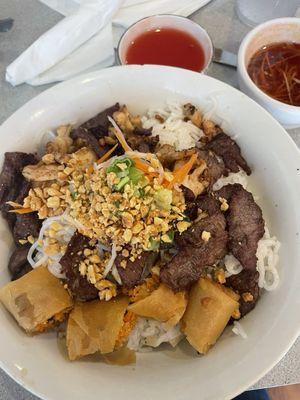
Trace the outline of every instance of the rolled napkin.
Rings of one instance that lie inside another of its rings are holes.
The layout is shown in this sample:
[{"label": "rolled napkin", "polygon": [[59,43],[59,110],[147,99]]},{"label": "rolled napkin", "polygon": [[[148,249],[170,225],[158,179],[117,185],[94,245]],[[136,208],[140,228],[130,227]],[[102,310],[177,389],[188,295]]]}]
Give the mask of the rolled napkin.
[{"label": "rolled napkin", "polygon": [[39,85],[68,79],[81,73],[106,67],[114,63],[114,55],[112,25],[126,27],[140,19],[153,14],[170,13],[185,16],[189,15],[209,2],[209,0],[168,0],[39,0],[65,16],[65,18],[39,38],[12,63],[6,69],[6,80],[15,86],[25,82],[32,85]]}]

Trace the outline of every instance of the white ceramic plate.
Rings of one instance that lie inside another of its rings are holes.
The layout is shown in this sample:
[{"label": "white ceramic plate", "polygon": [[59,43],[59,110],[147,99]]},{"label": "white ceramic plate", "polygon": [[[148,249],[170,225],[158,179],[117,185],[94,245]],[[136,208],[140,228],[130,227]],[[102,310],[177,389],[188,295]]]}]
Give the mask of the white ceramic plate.
[{"label": "white ceramic plate", "polygon": [[[264,293],[257,306],[242,322],[248,336],[247,340],[237,337],[228,329],[213,349],[204,357],[199,357],[186,345],[175,351],[165,347],[163,351],[140,354],[136,366],[117,367],[89,361],[69,362],[63,358],[58,348],[54,333],[31,337],[27,337],[8,314],[0,307],[0,322],[1,330],[0,353],[1,367],[23,386],[43,398],[51,400],[70,399],[74,400],[109,399],[138,400],[142,399],[176,400],[196,398],[200,400],[228,400],[252,385],[281,359],[300,332],[300,270],[299,266],[300,254],[300,155],[295,145],[285,131],[267,112],[243,94],[219,81],[193,72],[172,68],[153,66],[129,66],[109,69],[80,77],[58,85],[43,93],[28,103],[7,120],[0,129],[1,160],[5,151],[32,151],[45,131],[61,124],[82,122],[116,102],[125,103],[134,111],[140,112],[169,100],[176,99],[192,102],[197,105],[206,106],[208,95],[213,95],[218,101],[218,111],[231,123],[230,134],[235,136],[253,170],[252,185],[256,191],[272,233],[276,234],[282,243],[279,269],[282,285],[273,293]],[[1,243],[0,285],[8,282],[7,263],[11,241],[6,225],[0,222]]]}]

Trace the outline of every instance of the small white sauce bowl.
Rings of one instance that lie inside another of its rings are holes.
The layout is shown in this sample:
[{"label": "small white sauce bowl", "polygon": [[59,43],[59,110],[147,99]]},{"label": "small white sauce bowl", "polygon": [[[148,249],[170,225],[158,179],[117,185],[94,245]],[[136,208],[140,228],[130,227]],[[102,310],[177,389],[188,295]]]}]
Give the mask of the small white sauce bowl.
[{"label": "small white sauce bowl", "polygon": [[179,30],[189,34],[196,39],[203,49],[204,53],[204,67],[200,72],[204,73],[212,61],[213,51],[213,44],[207,32],[199,25],[193,21],[185,17],[165,14],[167,15],[155,15],[144,18],[138,21],[128,28],[121,38],[118,45],[118,56],[120,64],[125,65],[126,63],[126,56],[128,49],[133,41],[138,37],[147,31],[163,28],[170,28]]},{"label": "small white sauce bowl", "polygon": [[300,107],[287,104],[274,99],[266,94],[260,89],[255,84],[251,79],[247,71],[248,64],[255,52],[264,46],[272,43],[285,42],[290,41],[300,43],[300,18],[278,18],[266,22],[258,26],[247,34],[243,40],[239,49],[238,56],[238,77],[240,89],[245,93],[256,101],[266,109],[286,128],[295,128],[300,126]]}]

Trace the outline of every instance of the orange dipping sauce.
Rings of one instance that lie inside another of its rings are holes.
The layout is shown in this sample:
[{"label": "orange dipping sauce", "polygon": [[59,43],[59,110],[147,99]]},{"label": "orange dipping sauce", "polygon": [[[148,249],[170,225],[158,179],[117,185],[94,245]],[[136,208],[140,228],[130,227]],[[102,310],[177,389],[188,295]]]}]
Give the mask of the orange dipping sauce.
[{"label": "orange dipping sauce", "polygon": [[300,106],[300,43],[286,42],[279,43],[276,43],[265,46],[253,55],[248,66],[248,73],[254,83],[263,91],[268,95],[277,100],[290,105]]},{"label": "orange dipping sauce", "polygon": [[126,64],[154,64],[172,66],[183,68],[199,72],[203,70],[205,63],[205,56],[203,48],[195,38],[189,34],[180,30],[172,28],[162,28],[158,29],[149,30],[139,36],[133,41],[131,43],[127,50],[125,61]]}]

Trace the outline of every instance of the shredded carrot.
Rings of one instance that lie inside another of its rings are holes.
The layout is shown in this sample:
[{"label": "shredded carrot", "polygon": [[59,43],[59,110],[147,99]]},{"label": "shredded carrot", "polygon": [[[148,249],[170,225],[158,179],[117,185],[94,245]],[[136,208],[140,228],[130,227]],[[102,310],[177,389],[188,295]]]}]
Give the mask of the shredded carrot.
[{"label": "shredded carrot", "polygon": [[125,152],[128,151],[132,151],[131,147],[128,145],[124,136],[124,135],[114,120],[109,115],[108,118],[111,123],[115,129],[114,133],[121,145]]},{"label": "shredded carrot", "polygon": [[101,158],[97,160],[97,164],[101,164],[102,162],[106,161],[115,150],[117,148],[118,144],[115,145],[102,156]]},{"label": "shredded carrot", "polygon": [[190,158],[188,162],[187,162],[181,167],[177,169],[173,172],[173,175],[174,179],[170,182],[168,184],[168,188],[171,189],[176,184],[181,184],[189,173],[192,168],[194,164],[197,159],[197,155],[195,152]]},{"label": "shredded carrot", "polygon": [[135,157],[131,157],[131,158],[134,162],[135,163],[135,167],[137,168],[146,174],[149,174],[149,168],[150,166],[139,159],[140,158]]},{"label": "shredded carrot", "polygon": [[30,213],[35,211],[30,208],[20,208],[18,209],[11,210],[8,212],[12,213],[21,214],[25,214]]}]

